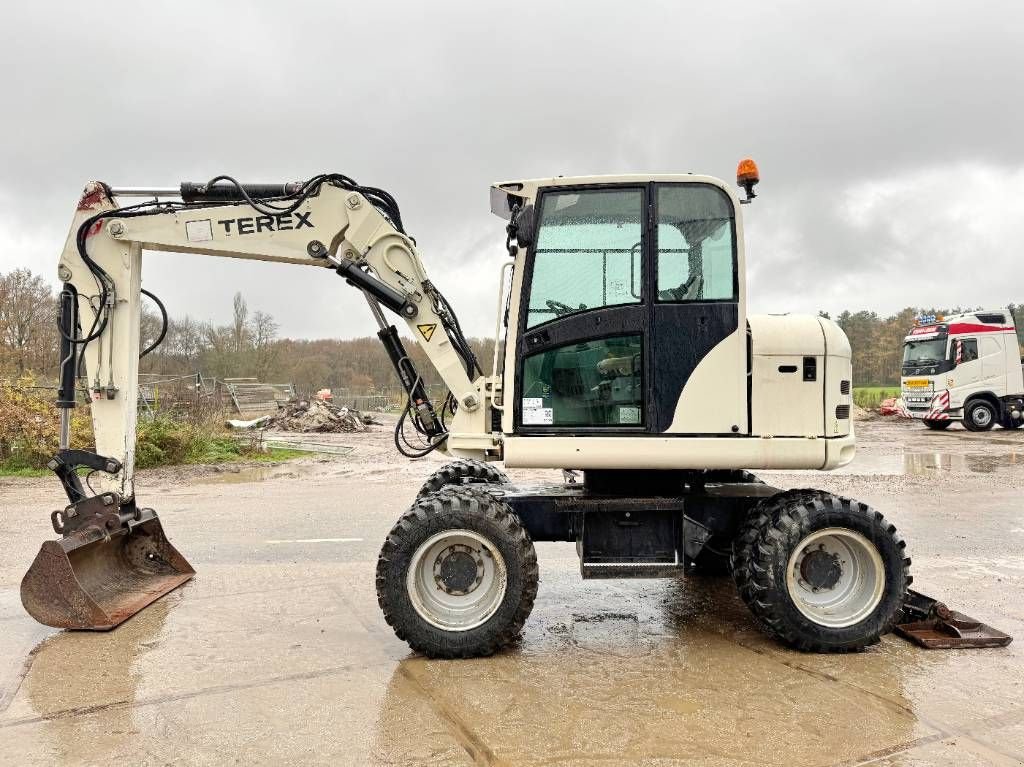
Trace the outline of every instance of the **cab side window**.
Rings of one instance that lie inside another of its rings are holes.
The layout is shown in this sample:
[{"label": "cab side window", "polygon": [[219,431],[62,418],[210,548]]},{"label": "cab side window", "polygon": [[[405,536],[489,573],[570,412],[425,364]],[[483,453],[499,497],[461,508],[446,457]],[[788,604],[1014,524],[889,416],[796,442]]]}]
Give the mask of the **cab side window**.
[{"label": "cab side window", "polygon": [[656,198],[657,212],[657,300],[663,302],[735,301],[737,290],[736,264],[732,205],[727,195],[718,188],[703,184],[659,185]]},{"label": "cab side window", "polygon": [[954,345],[954,360],[958,365],[978,359],[978,344],[976,339],[958,339]]}]

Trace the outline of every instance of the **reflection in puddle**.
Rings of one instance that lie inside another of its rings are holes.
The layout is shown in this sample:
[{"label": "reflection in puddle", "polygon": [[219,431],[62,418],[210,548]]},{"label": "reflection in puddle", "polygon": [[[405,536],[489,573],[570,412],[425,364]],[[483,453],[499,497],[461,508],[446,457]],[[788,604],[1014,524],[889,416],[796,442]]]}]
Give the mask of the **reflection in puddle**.
[{"label": "reflection in puddle", "polygon": [[228,470],[215,474],[198,478],[194,482],[201,484],[236,484],[265,481],[273,479],[301,477],[311,473],[311,468],[307,466],[284,465],[276,466],[261,466],[251,467],[234,471]]},{"label": "reflection in puddle", "polygon": [[858,454],[852,463],[836,472],[843,474],[885,474],[918,476],[942,473],[989,473],[1017,465],[1024,465],[1024,453],[988,454],[981,453],[965,454],[956,454],[941,452],[914,452],[909,453],[886,455]]}]

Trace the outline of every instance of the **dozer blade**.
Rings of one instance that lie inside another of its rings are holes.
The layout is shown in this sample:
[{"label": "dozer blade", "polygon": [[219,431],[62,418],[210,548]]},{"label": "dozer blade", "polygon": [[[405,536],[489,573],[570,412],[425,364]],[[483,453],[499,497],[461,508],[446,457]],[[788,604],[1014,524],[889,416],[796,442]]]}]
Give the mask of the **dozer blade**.
[{"label": "dozer blade", "polygon": [[167,539],[155,512],[150,509],[121,508],[114,496],[104,512],[79,508],[80,516],[92,518],[72,532],[68,532],[69,520],[55,521],[55,528],[64,529],[64,538],[44,543],[20,585],[23,607],[39,622],[56,628],[98,630],[112,629],[164,595],[191,579],[196,572]]},{"label": "dozer blade", "polygon": [[903,622],[895,626],[896,633],[922,647],[929,649],[956,649],[1002,647],[1011,643],[1012,637],[968,616],[950,609],[944,603],[911,590],[903,607]]}]

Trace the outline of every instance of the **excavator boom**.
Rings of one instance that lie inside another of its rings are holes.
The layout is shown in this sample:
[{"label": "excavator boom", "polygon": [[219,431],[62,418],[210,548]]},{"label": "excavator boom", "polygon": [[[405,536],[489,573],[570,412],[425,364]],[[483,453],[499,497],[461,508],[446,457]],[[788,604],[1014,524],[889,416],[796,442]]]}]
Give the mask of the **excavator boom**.
[{"label": "excavator boom", "polygon": [[[415,457],[437,449],[480,458],[497,447],[488,430],[488,386],[448,303],[428,277],[411,238],[405,233],[397,204],[387,191],[361,186],[340,174],[324,174],[302,183],[244,185],[226,177],[169,188],[113,188],[101,182],[88,183],[78,204],[58,269],[61,282],[61,392],[57,402],[63,413],[60,450],[50,464],[64,486],[69,505],[50,516],[59,540],[46,542],[22,583],[22,599],[27,610],[41,623],[64,628],[110,629],[193,576],[194,570],[167,540],[155,511],[137,506],[134,482],[143,250],[164,251],[276,262],[330,269],[363,292],[380,327],[379,335],[409,398],[396,432],[396,445]],[[444,403],[431,403],[394,327],[384,319],[383,307],[401,316],[450,391]],[[89,393],[96,452],[69,449],[67,424],[80,380]],[[86,492],[77,476],[82,467],[96,472],[95,495]],[[419,434],[415,445],[404,433],[410,423]],[[126,198],[146,198],[145,202],[124,204]]]}]

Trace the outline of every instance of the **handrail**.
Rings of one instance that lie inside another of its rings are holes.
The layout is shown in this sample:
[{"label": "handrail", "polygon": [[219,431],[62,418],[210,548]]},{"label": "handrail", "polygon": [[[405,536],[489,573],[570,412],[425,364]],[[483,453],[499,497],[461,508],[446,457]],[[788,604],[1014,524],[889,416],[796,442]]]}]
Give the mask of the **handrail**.
[{"label": "handrail", "polygon": [[[497,402],[495,395],[494,384],[497,378],[497,368],[501,331],[504,315],[503,309],[506,271],[510,271],[514,266],[514,261],[507,261],[502,265],[499,278],[495,340],[493,353],[491,375],[492,381],[491,406],[500,412],[504,412],[504,405]],[[502,387],[502,398],[505,391]]]}]

